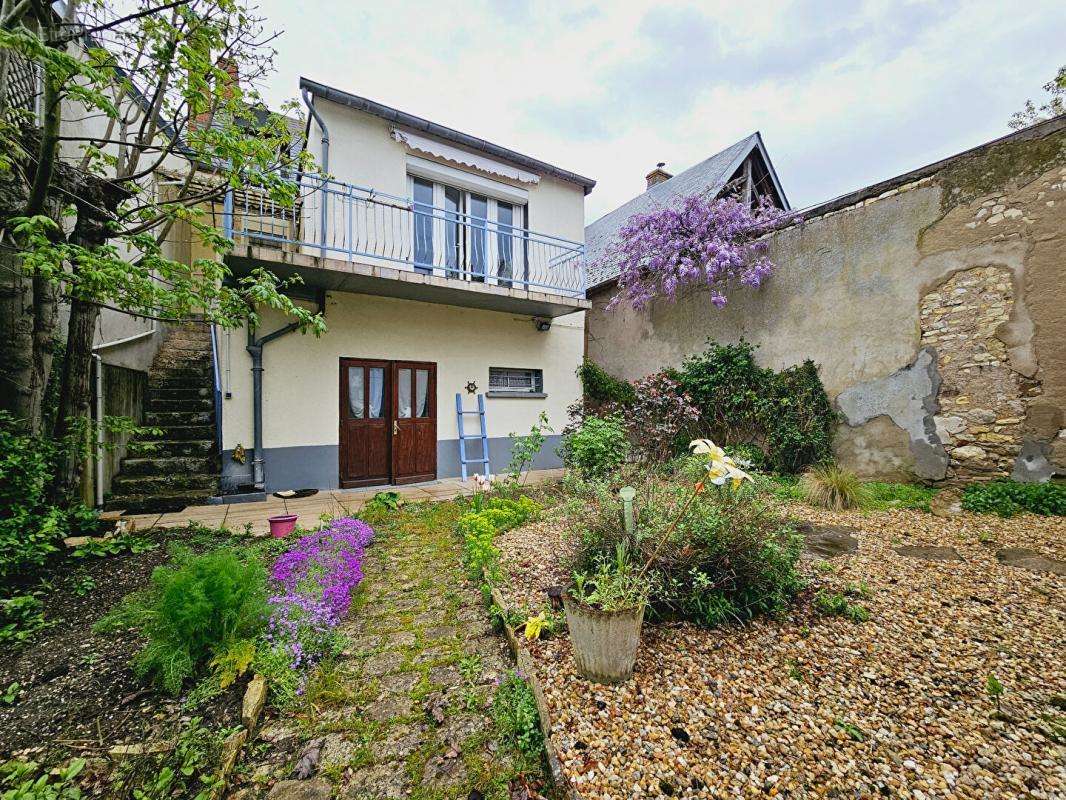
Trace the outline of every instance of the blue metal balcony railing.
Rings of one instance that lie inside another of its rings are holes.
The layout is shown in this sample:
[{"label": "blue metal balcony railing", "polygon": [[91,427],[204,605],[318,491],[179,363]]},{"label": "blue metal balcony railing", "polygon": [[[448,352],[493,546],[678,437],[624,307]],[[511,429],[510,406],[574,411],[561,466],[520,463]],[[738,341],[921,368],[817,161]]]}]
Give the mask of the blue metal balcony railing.
[{"label": "blue metal balcony railing", "polygon": [[225,234],[230,237],[245,237],[254,244],[293,249],[301,253],[405,267],[423,274],[584,298],[587,283],[584,244],[433,206],[346,183],[303,176],[296,204],[283,207],[264,193],[248,190],[227,192],[223,214]]}]

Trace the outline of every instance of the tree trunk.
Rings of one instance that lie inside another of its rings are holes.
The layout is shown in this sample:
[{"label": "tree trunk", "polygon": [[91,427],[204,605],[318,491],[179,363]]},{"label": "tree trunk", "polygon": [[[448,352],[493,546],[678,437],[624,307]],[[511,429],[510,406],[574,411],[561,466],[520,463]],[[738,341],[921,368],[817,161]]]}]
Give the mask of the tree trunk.
[{"label": "tree trunk", "polygon": [[66,350],[64,357],[57,413],[52,438],[62,446],[63,454],[54,479],[53,497],[61,503],[71,500],[77,492],[85,457],[84,446],[85,438],[84,431],[91,423],[91,399],[92,349],[96,324],[99,314],[99,305],[75,298],[71,303]]},{"label": "tree trunk", "polygon": [[0,409],[26,422],[30,430],[35,430],[35,422],[40,423],[39,415],[34,413],[33,370],[33,335],[34,329],[32,280],[22,273],[19,256],[4,250],[0,256]]}]

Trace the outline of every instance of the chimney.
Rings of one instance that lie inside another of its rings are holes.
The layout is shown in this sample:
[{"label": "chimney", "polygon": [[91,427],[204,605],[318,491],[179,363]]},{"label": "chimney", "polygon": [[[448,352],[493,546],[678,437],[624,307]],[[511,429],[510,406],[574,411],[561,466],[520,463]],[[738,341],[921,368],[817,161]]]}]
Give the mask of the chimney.
[{"label": "chimney", "polygon": [[[216,62],[214,66],[226,74],[216,79],[221,87],[220,96],[223,102],[231,100],[235,94],[235,90],[240,84],[239,68],[237,62],[232,59],[222,56]],[[190,127],[205,127],[212,118],[212,111],[208,109],[199,113],[190,123]],[[205,103],[211,106],[214,102],[209,92],[205,92]]]},{"label": "chimney", "polygon": [[655,169],[646,175],[647,187],[649,189],[655,185],[663,182],[673,177],[671,173],[666,172],[663,168],[666,162],[658,162]]}]

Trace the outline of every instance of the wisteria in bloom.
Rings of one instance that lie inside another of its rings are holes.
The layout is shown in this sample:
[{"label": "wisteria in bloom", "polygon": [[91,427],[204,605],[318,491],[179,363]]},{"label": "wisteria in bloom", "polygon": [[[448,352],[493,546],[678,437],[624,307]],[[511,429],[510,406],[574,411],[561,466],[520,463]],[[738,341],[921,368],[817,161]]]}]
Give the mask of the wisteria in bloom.
[{"label": "wisteria in bloom", "polygon": [[609,310],[626,301],[638,310],[660,295],[674,300],[683,287],[701,285],[709,287],[711,302],[720,309],[727,304],[727,284],[734,280],[750,287],[758,287],[773,271],[774,265],[766,255],[767,242],[759,238],[777,227],[796,221],[795,214],[780,211],[765,201],[753,209],[731,197],[718,198],[692,195],[671,206],[633,215],[621,229],[617,240],[604,257],[620,267],[618,292],[608,306]]},{"label": "wisteria in bloom", "polygon": [[350,607],[353,593],[363,577],[362,566],[365,550],[373,538],[373,530],[363,521],[351,517],[335,520],[327,527],[304,536],[290,549],[277,558],[272,569],[272,577],[280,590],[269,599],[272,610],[266,637],[272,646],[286,648],[291,656],[292,669],[301,669],[312,665],[325,647],[329,638]]}]

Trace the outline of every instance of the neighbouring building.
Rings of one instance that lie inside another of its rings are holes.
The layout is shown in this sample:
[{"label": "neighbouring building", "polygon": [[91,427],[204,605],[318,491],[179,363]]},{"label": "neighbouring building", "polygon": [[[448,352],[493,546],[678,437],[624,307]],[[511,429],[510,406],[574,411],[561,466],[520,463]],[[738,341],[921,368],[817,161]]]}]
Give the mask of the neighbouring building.
[{"label": "neighbouring building", "polygon": [[[689,291],[675,303],[657,301],[639,312],[624,306],[607,311],[617,273],[609,265],[593,268],[587,324],[587,355],[618,377],[633,379],[675,364],[705,347],[706,341],[733,342],[743,338],[757,345],[759,362],[778,369],[812,358],[842,417],[836,444],[838,459],[864,476],[949,481],[1007,476],[1038,482],[1066,472],[1066,116],[1061,116],[927,166],[801,211],[803,222],[771,235],[770,252],[778,271],[758,291],[738,287],[724,310],[715,310],[702,291]],[[725,169],[709,169],[706,181],[657,198],[678,177],[652,185],[644,195],[587,227],[586,236],[593,261],[632,212],[695,191],[720,191]],[[719,154],[703,164],[730,160]]]},{"label": "neighbouring building", "polygon": [[[584,199],[595,181],[492,143],[304,78],[300,87],[309,112],[306,141],[329,180],[300,176],[300,198],[294,208],[281,208],[254,192],[234,192],[221,210],[223,226],[237,244],[225,260],[237,278],[259,267],[301,282],[287,290],[310,307],[324,310],[328,332],[319,338],[293,331],[281,317],[266,313],[257,328],[219,334],[216,387],[220,397],[223,492],[268,492],[282,489],[351,487],[424,481],[461,474],[457,394],[468,412],[477,408],[475,395],[484,394],[490,470],[503,471],[509,462],[513,433],[526,434],[543,411],[557,432],[565,425],[567,407],[580,397],[575,371],[583,355],[586,276],[584,254]],[[558,466],[557,436],[550,436],[535,465]],[[466,415],[466,436],[479,435],[479,417]],[[481,441],[467,441],[468,459],[480,456]],[[469,473],[486,472],[484,463],[469,463]]]}]

